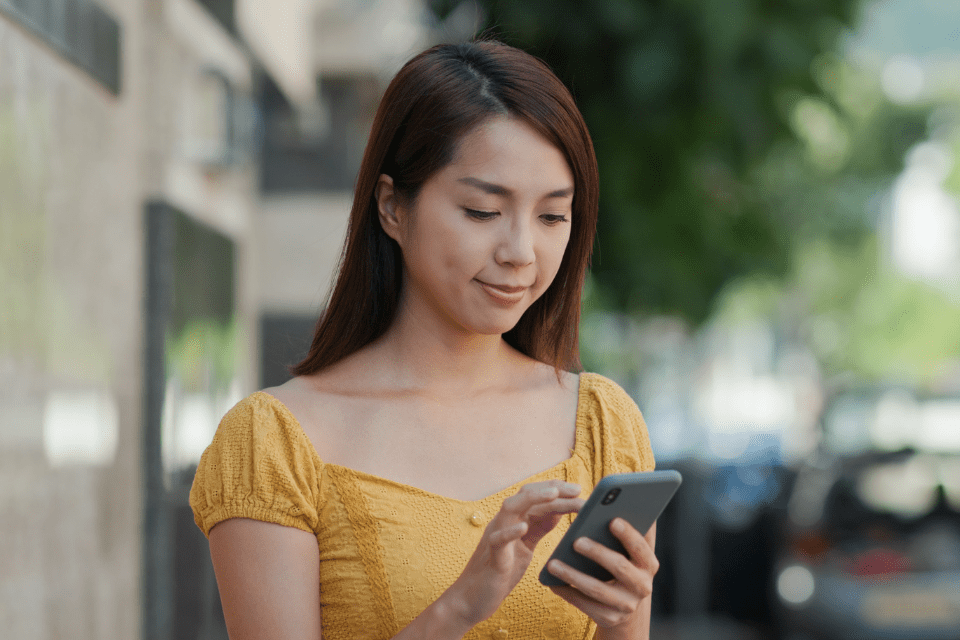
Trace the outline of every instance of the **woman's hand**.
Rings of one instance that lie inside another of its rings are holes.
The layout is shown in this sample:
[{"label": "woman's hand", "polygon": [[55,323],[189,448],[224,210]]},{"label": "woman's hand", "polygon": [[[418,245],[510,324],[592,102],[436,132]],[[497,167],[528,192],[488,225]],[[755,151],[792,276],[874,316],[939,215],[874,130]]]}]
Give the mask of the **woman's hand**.
[{"label": "woman's hand", "polygon": [[581,610],[596,622],[601,631],[597,637],[647,638],[649,631],[650,602],[654,577],[660,565],[654,552],[656,531],[655,523],[645,537],[625,520],[618,518],[611,521],[610,530],[621,542],[627,551],[627,556],[587,538],[581,538],[574,542],[574,550],[593,560],[606,569],[615,577],[606,583],[583,573],[557,560],[550,560],[548,571],[566,582],[570,586],[550,587],[555,593]]},{"label": "woman's hand", "polygon": [[581,486],[557,480],[524,484],[516,494],[504,500],[500,510],[487,526],[476,549],[461,575],[444,595],[465,624],[471,627],[490,617],[523,576],[532,558],[535,545],[556,526],[563,515],[578,511],[585,502],[579,497]]}]

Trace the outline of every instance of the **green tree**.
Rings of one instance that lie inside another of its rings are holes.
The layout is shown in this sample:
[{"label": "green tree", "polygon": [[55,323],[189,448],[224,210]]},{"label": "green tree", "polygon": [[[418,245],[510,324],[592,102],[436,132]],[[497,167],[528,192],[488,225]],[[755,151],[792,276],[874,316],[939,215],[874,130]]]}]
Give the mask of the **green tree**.
[{"label": "green tree", "polygon": [[[901,168],[905,152],[920,139],[928,138],[954,150],[954,157],[960,157],[960,112],[955,95],[944,95],[928,102],[907,106],[891,104],[883,95],[875,78],[835,55],[823,55],[814,63],[814,73],[823,95],[798,99],[791,123],[803,150],[769,154],[750,179],[765,196],[768,210],[785,220],[798,220],[789,243],[789,270],[779,278],[756,272],[730,282],[718,298],[714,318],[723,323],[763,317],[777,327],[788,342],[806,344],[817,357],[826,378],[864,382],[898,382],[929,390],[955,384],[957,364],[960,360],[960,302],[955,293],[898,273],[884,244],[882,214],[889,213],[891,180]],[[945,180],[944,187],[957,191],[957,170]]]},{"label": "green tree", "polygon": [[[792,238],[813,229],[857,241],[871,224],[860,208],[851,213],[849,191],[862,194],[898,171],[904,150],[924,135],[923,118],[911,112],[888,109],[859,114],[856,102],[845,104],[850,88],[844,65],[833,55],[842,34],[854,25],[860,0],[481,0],[486,32],[538,55],[572,88],[593,135],[601,173],[601,214],[590,288],[600,307],[631,314],[674,313],[697,323],[708,317],[718,293],[732,280],[758,271],[778,278],[789,270]],[[890,124],[892,134],[866,140],[854,139],[862,131],[876,132],[876,126],[859,126],[865,121]],[[431,0],[435,13],[442,19],[458,5],[458,0]],[[852,112],[858,125],[846,122]]]}]

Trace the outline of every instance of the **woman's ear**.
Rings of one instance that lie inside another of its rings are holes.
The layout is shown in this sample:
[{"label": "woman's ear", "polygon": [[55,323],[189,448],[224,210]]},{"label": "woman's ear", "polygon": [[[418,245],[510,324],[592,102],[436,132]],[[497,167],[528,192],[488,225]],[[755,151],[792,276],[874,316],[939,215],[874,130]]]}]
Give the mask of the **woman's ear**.
[{"label": "woman's ear", "polygon": [[387,235],[399,243],[401,236],[401,214],[398,195],[395,190],[392,177],[381,173],[375,188],[375,197],[378,209],[378,215],[381,226]]}]

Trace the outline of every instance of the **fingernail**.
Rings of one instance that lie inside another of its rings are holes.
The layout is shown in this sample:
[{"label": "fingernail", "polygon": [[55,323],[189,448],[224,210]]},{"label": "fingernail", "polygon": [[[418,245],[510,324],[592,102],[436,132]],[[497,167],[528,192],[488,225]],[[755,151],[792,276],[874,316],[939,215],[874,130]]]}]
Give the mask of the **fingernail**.
[{"label": "fingernail", "polygon": [[590,541],[584,537],[576,539],[573,546],[575,550],[580,551],[584,551],[588,549],[590,545]]},{"label": "fingernail", "polygon": [[575,483],[572,483],[566,482],[564,488],[571,491],[575,491],[579,492],[581,489],[580,485]]},{"label": "fingernail", "polygon": [[619,518],[617,518],[612,521],[611,527],[614,532],[619,533],[623,532],[625,529],[625,524],[623,520]]}]

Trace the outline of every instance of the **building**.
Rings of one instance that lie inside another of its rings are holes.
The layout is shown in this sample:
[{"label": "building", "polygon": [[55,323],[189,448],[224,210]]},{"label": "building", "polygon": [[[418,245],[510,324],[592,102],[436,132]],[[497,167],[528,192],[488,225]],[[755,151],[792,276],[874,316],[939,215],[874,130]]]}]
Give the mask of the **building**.
[{"label": "building", "polygon": [[[418,0],[261,2],[234,0],[0,0],[0,541],[0,629],[10,638],[87,640],[226,637],[206,547],[185,502],[193,466],[224,411],[236,400],[277,377],[292,362],[319,310],[339,254],[354,175],[378,94],[404,58],[431,39]],[[289,357],[269,345],[289,338]]]}]

